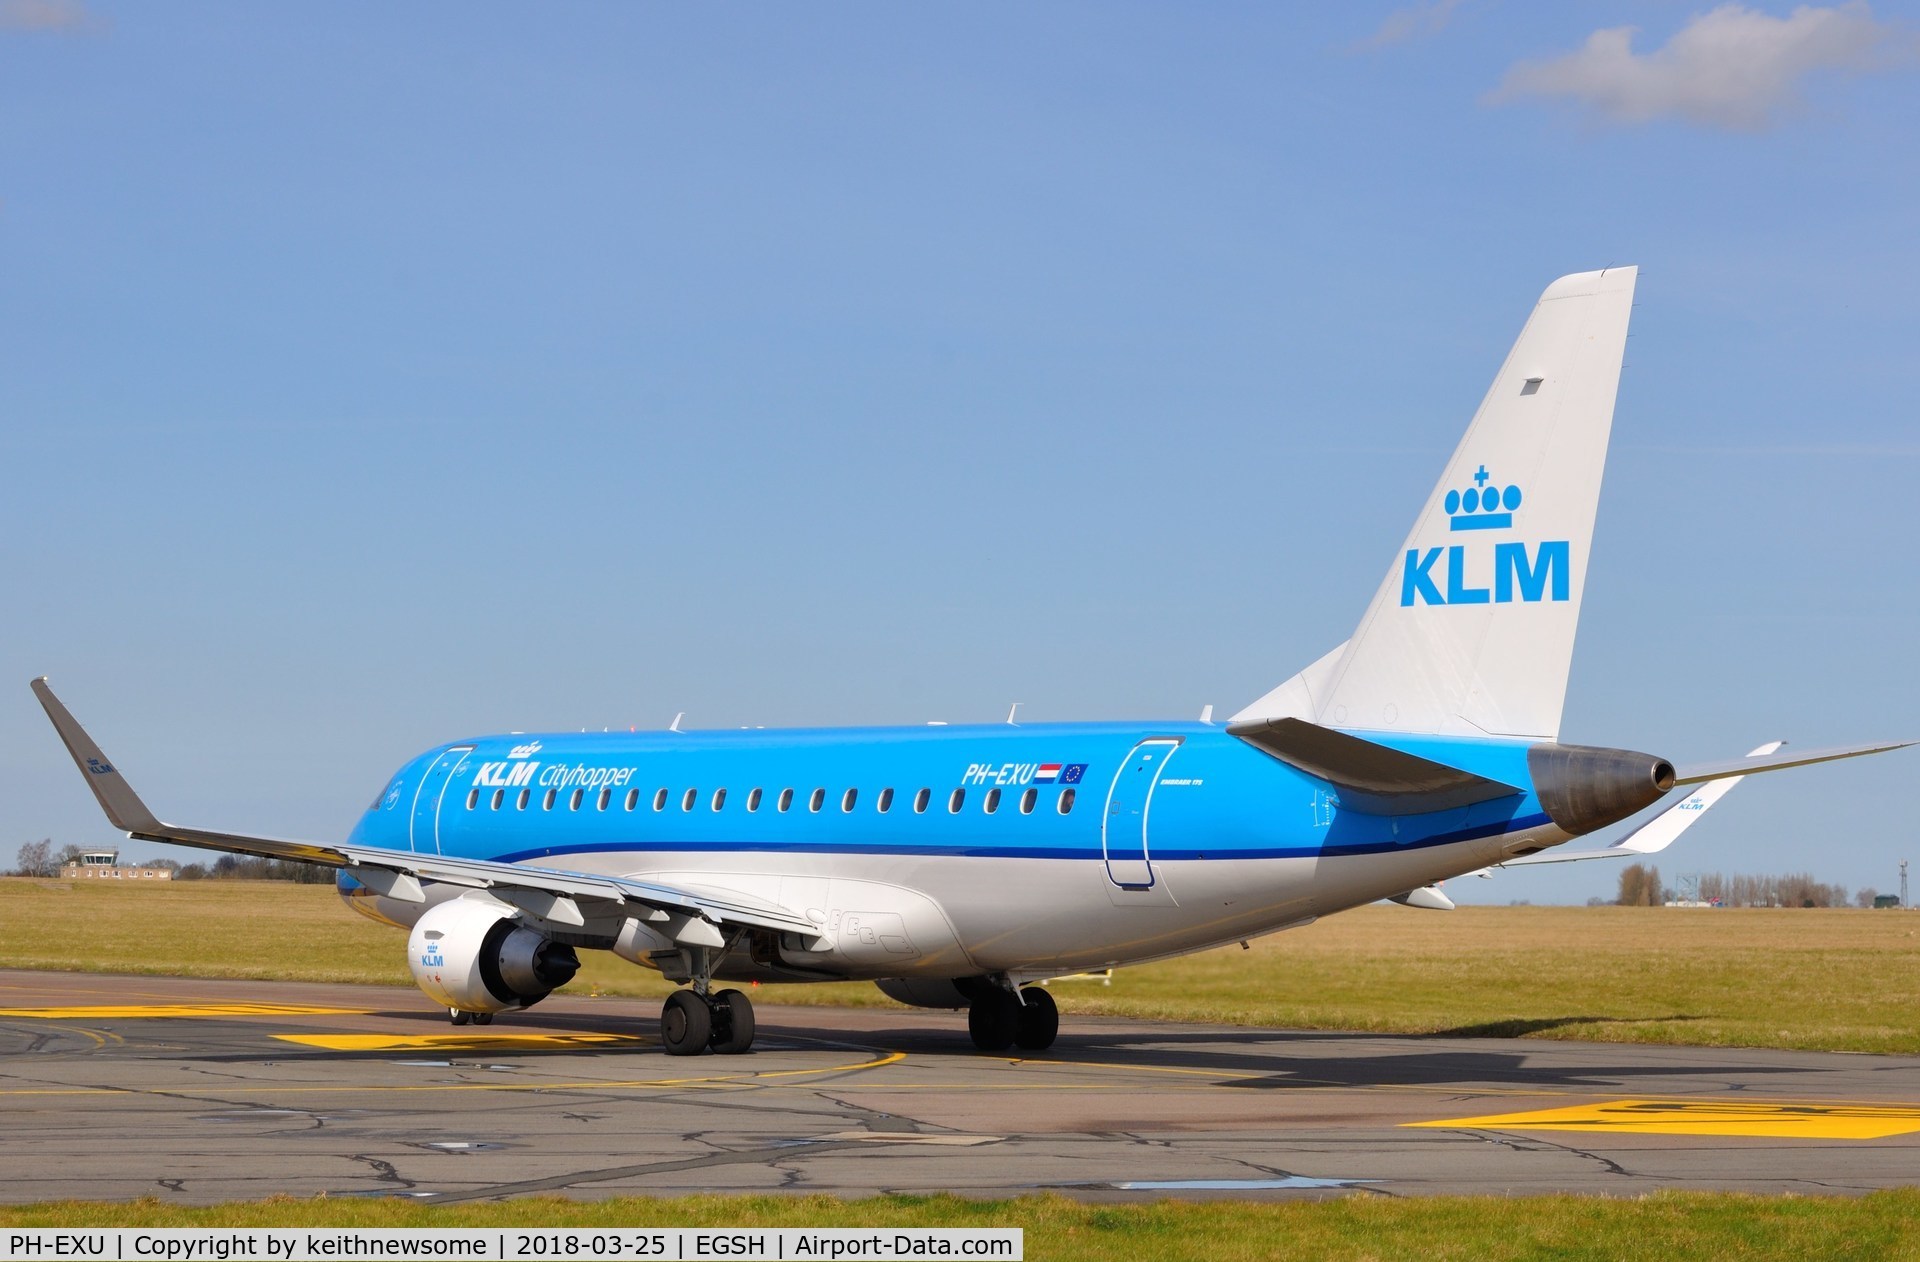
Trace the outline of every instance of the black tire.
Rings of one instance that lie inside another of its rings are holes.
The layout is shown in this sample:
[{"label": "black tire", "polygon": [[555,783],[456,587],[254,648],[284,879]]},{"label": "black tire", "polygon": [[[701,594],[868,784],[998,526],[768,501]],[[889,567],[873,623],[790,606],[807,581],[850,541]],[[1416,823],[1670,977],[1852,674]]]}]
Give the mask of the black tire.
[{"label": "black tire", "polygon": [[751,1002],[746,994],[736,989],[726,989],[711,998],[713,1024],[710,1039],[711,1050],[719,1054],[741,1054],[750,1050],[755,1034],[755,1017]]},{"label": "black tire", "polygon": [[969,1032],[975,1047],[983,1052],[998,1052],[1006,1050],[1013,1044],[1018,1028],[1019,1010],[1013,997],[1004,991],[996,990],[975,1000],[969,1009]]},{"label": "black tire", "polygon": [[473,1014],[464,1010],[453,1008],[449,1008],[449,1018],[452,1025],[459,1026],[465,1025],[473,1021]]},{"label": "black tire", "polygon": [[1047,990],[1037,985],[1022,989],[1024,1005],[1019,1009],[1014,1043],[1024,1050],[1044,1050],[1052,1046],[1058,1034],[1059,1016],[1055,1001]]},{"label": "black tire", "polygon": [[472,1013],[472,1023],[478,1025],[489,1025],[493,1023],[496,1014],[489,1012]]},{"label": "black tire", "polygon": [[678,1056],[697,1055],[706,1050],[712,1030],[712,1015],[707,1001],[691,990],[679,990],[668,996],[663,1007],[661,1021],[661,1043],[667,1054]]}]

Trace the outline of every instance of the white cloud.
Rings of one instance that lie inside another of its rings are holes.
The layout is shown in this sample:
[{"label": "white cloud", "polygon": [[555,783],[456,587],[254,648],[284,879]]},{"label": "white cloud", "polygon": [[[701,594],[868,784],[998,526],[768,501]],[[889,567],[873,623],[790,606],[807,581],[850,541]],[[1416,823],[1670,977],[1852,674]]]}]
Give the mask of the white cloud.
[{"label": "white cloud", "polygon": [[1699,16],[1654,52],[1636,53],[1632,47],[1636,27],[1596,30],[1579,51],[1549,60],[1514,64],[1489,100],[1498,104],[1529,97],[1568,98],[1617,123],[1639,123],[1673,115],[1696,124],[1743,130],[1761,130],[1801,103],[1801,86],[1808,76],[1821,72],[1856,73],[1885,68],[1911,58],[1917,47],[1912,34],[1877,20],[1864,0],[1854,0],[1832,7],[1801,6],[1782,19],[1729,2]]},{"label": "white cloud", "polygon": [[37,32],[82,32],[97,29],[100,23],[86,10],[83,0],[0,0],[0,29]]},{"label": "white cloud", "polygon": [[1357,47],[1364,49],[1373,48],[1404,42],[1418,35],[1432,35],[1447,25],[1463,0],[1419,0],[1413,4],[1389,14],[1377,31]]}]

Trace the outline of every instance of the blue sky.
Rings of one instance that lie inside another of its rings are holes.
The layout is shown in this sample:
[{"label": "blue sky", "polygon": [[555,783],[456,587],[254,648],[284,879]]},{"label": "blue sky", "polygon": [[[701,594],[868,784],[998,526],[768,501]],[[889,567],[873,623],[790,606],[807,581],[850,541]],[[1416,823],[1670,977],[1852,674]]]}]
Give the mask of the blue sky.
[{"label": "blue sky", "polygon": [[[1540,289],[1558,274],[1624,262],[1643,269],[1563,738],[1706,760],[1779,736],[1807,746],[1920,733],[1915,569],[1920,135],[1915,6],[1592,4],[1261,5],[389,6],[136,5],[0,0],[0,575],[9,599],[0,644],[0,861],[22,841],[111,838],[24,684],[43,672],[168,818],[308,838],[341,836],[396,764],[432,743],[485,730],[632,726],[975,721],[1184,716],[1248,702],[1347,635]],[[1899,858],[1920,858],[1909,795],[1916,754],[1750,781],[1667,857],[1663,872],[1812,870],[1821,880],[1892,888]],[[1585,866],[1455,885],[1475,901],[1582,901],[1615,879]]]}]

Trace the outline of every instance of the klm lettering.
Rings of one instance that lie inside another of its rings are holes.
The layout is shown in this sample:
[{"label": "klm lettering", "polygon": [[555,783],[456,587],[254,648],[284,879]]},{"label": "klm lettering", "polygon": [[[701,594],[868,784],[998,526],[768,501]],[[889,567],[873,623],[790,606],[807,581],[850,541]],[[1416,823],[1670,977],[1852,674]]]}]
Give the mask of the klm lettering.
[{"label": "klm lettering", "polygon": [[1484,573],[1471,573],[1467,545],[1408,550],[1404,561],[1400,605],[1405,607],[1417,604],[1448,605],[1556,602],[1569,601],[1571,562],[1569,540],[1541,542],[1530,555],[1526,543],[1512,542],[1494,545],[1490,586]]},{"label": "klm lettering", "polygon": [[477,786],[503,787],[521,787],[529,784],[539,764],[535,762],[508,763],[490,762],[481,764],[472,783]]}]

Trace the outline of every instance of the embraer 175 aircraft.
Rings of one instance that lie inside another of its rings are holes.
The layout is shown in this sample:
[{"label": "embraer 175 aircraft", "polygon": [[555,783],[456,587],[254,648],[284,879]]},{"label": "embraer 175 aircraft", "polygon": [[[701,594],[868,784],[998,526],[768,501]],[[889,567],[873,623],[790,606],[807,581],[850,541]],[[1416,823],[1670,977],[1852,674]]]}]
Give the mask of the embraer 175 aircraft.
[{"label": "embraer 175 aircraft", "polygon": [[1561,715],[1637,270],[1617,268],[1562,277],[1544,292],[1351,638],[1226,722],[1095,723],[824,730],[501,735],[432,748],[397,771],[343,843],[302,843],[163,824],[46,686],[32,686],[113,825],[139,839],[332,865],[349,906],[409,931],[409,964],[417,983],[459,1023],[534,1004],[576,973],[579,949],[606,950],[686,984],[664,1004],[661,1037],[667,1053],[746,1052],[755,1034],[748,998],[715,982],[871,980],[906,1004],[968,1010],[973,1044],[984,1050],[1048,1048],[1058,1032],[1057,1009],[1036,980],[1181,955],[1264,934],[1537,853],[1634,815],[1677,787],[1898,747],[1884,743],[1681,766],[1647,753],[1559,743]]}]

